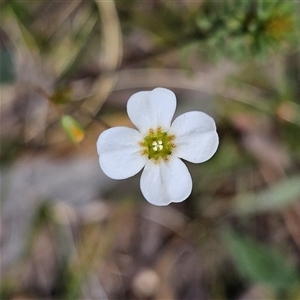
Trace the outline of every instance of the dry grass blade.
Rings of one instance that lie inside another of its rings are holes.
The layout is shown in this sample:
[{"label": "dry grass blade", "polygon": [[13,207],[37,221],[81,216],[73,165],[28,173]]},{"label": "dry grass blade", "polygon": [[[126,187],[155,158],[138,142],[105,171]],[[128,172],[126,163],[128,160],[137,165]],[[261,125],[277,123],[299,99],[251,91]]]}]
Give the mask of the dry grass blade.
[{"label": "dry grass blade", "polygon": [[45,37],[50,38],[60,27],[63,23],[81,3],[81,0],[75,1],[63,1],[57,2],[55,1],[49,2],[39,14],[37,18],[33,24],[33,28],[38,31],[44,33]]},{"label": "dry grass blade", "polygon": [[189,77],[185,71],[181,69],[129,69],[121,71],[117,74],[119,75],[115,90],[121,90],[131,88],[140,88],[161,86],[171,88],[180,88],[209,93],[214,94],[216,93],[216,87],[220,87],[224,77],[235,69],[234,65],[230,63],[224,63],[218,67],[206,72],[195,72],[192,77]]},{"label": "dry grass blade", "polygon": [[[6,6],[6,10],[8,14],[5,19],[6,23],[4,23],[3,28],[9,37],[11,41],[15,47],[16,53],[16,63],[18,70],[18,75],[20,76],[20,80],[35,82],[37,82],[38,77],[37,73],[39,68],[40,68],[42,59],[41,60],[40,54],[39,47],[34,37],[28,29],[24,25],[18,16],[10,6]],[[31,72],[25,72],[28,68],[32,68],[30,70]],[[22,74],[26,73],[26,77]]]},{"label": "dry grass blade", "polygon": [[103,48],[103,54],[100,58],[100,68],[104,71],[100,78],[95,81],[93,89],[93,96],[84,103],[82,107],[86,111],[94,115],[98,112],[109,95],[113,91],[117,78],[117,74],[114,73],[119,66],[122,58],[122,36],[120,24],[114,1],[105,1],[97,0],[96,3],[102,20]]},{"label": "dry grass blade", "polygon": [[285,210],[282,213],[283,218],[286,226],[289,231],[291,236],[298,247],[300,250],[300,234],[299,230],[300,222],[300,217],[297,216],[297,207],[298,206],[294,205],[292,207]]}]

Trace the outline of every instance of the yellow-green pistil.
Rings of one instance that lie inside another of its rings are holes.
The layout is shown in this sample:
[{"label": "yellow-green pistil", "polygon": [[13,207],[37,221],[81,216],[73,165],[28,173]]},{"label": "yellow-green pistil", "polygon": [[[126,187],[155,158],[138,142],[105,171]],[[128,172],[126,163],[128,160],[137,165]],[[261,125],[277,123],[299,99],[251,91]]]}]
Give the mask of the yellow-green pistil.
[{"label": "yellow-green pistil", "polygon": [[149,134],[144,137],[144,140],[139,143],[142,148],[143,148],[141,152],[143,156],[144,155],[145,155],[149,158],[147,159],[152,159],[156,162],[161,158],[166,161],[167,161],[173,150],[176,147],[173,141],[175,139],[175,135],[171,135],[166,132],[162,131],[161,127],[158,127],[156,130],[150,129],[148,133]]}]

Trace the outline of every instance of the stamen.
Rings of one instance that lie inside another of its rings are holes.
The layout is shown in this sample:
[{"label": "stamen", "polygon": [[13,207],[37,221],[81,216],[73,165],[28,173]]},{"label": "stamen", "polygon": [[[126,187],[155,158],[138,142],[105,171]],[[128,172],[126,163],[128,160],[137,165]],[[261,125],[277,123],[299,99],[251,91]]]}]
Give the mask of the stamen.
[{"label": "stamen", "polygon": [[175,138],[175,135],[168,135],[168,133],[164,131],[159,126],[156,130],[150,129],[148,133],[149,134],[144,137],[144,140],[139,142],[139,144],[143,149],[142,153],[143,155],[147,155],[148,159],[153,159],[154,162],[157,163],[162,159],[165,161],[168,161],[170,155],[172,154],[173,148],[175,148],[175,144],[172,142]]}]

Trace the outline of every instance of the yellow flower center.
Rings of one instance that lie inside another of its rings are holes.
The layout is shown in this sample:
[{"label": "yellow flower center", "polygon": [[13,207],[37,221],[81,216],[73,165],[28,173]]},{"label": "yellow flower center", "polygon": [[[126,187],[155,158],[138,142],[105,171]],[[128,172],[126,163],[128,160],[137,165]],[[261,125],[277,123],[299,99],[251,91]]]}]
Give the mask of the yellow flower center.
[{"label": "yellow flower center", "polygon": [[144,138],[139,144],[142,148],[141,153],[143,155],[147,155],[148,159],[152,159],[156,162],[160,159],[167,161],[170,155],[172,154],[173,150],[176,146],[173,142],[175,138],[175,135],[171,135],[164,131],[163,132],[161,127],[158,127],[156,130],[150,129],[148,133]]}]

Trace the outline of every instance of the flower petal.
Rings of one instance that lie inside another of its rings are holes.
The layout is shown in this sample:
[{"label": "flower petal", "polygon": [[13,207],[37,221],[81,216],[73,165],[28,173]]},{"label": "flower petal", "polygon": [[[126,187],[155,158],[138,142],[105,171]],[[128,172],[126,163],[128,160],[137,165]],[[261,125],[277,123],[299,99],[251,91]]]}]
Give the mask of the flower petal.
[{"label": "flower petal", "polygon": [[186,166],[180,159],[173,155],[167,162],[161,161],[156,163],[151,160],[147,163],[143,171],[140,184],[141,190],[143,194],[147,201],[155,205],[162,206],[167,205],[172,202],[180,202],[186,199],[190,195],[192,188],[192,180],[189,172]]},{"label": "flower petal", "polygon": [[155,129],[159,126],[167,130],[170,126],[176,107],[176,99],[175,94],[171,91],[167,89],[163,88],[157,88],[151,91],[145,91],[136,93],[129,98],[127,105],[127,110],[129,117],[135,126],[138,128],[141,133],[146,134],[150,128]]},{"label": "flower petal", "polygon": [[104,173],[108,176],[114,179],[124,179],[132,176],[139,172],[144,166],[147,160],[147,158],[140,153],[141,150],[138,144],[142,139],[141,134],[137,130],[125,127],[115,127],[104,131],[100,135],[97,142],[97,149],[99,156],[99,163]]},{"label": "flower petal", "polygon": [[215,121],[211,117],[206,114],[202,112],[193,111],[181,115],[175,119],[170,128],[170,132],[176,136],[175,145],[176,143],[176,155],[181,158],[193,163],[200,163],[205,161],[211,158],[217,150],[219,142],[218,133],[217,135]]}]

